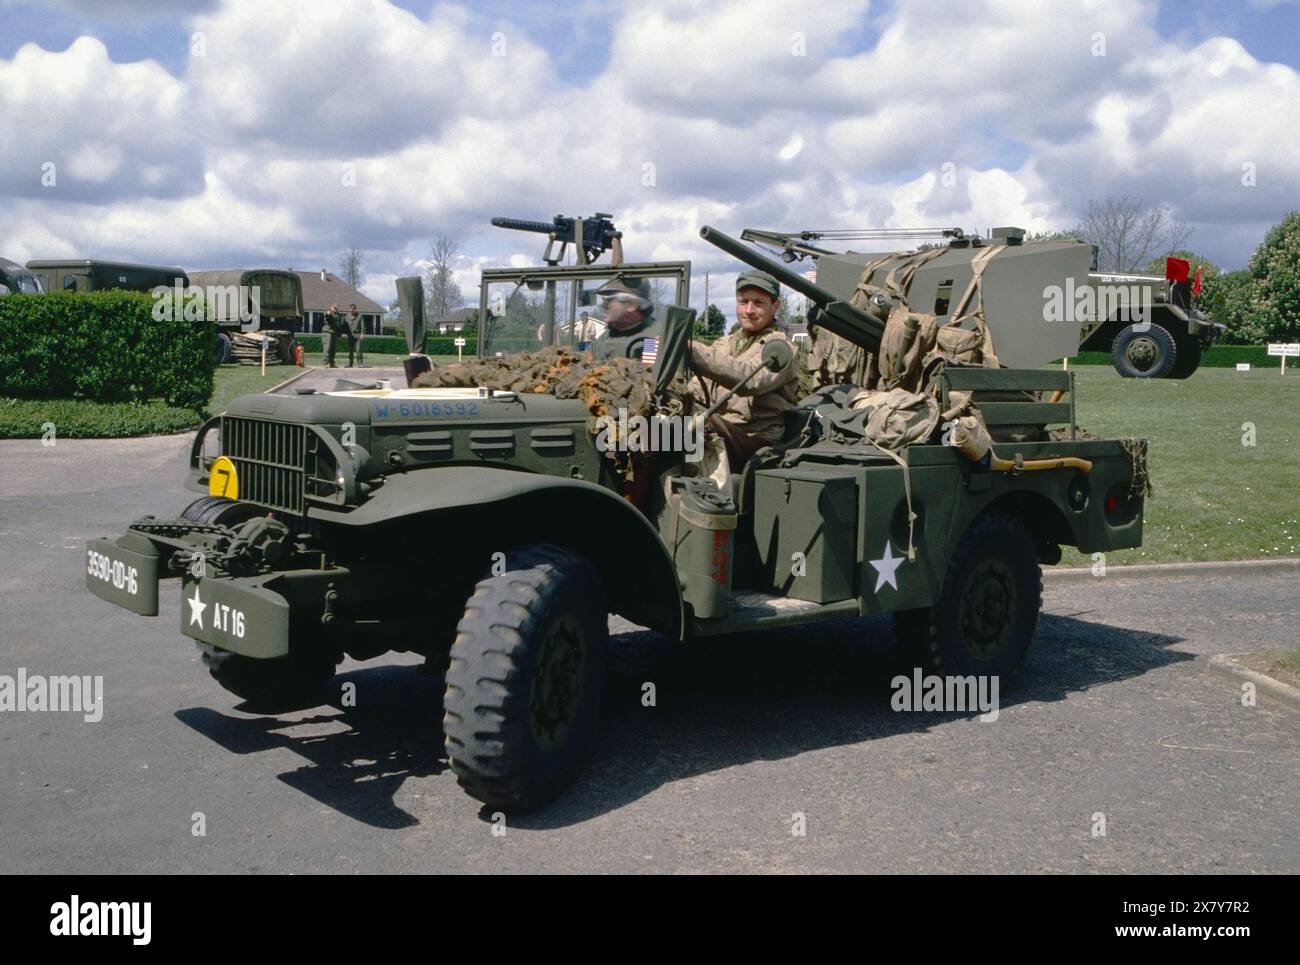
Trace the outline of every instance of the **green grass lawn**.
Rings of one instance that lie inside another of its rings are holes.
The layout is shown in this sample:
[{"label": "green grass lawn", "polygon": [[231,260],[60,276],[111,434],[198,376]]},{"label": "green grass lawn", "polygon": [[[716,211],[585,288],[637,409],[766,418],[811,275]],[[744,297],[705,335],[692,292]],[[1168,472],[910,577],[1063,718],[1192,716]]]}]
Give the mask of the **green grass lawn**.
[{"label": "green grass lawn", "polygon": [[[1124,379],[1111,369],[1089,366],[1075,368],[1078,425],[1106,437],[1139,436],[1149,439],[1149,465],[1155,494],[1146,504],[1143,547],[1106,554],[1108,564],[1297,556],[1300,549],[1300,372],[1281,376],[1277,369],[1244,371],[1202,368],[1186,381]],[[1091,560],[1071,549],[1061,565],[1083,565]],[[1244,445],[1250,428],[1254,427],[1254,446]]]}]

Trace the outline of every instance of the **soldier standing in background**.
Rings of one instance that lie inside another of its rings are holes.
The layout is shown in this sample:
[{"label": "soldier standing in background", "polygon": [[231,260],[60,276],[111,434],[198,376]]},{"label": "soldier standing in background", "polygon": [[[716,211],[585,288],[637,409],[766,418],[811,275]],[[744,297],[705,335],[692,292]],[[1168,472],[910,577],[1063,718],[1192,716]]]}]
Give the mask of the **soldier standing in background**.
[{"label": "soldier standing in background", "polygon": [[363,318],[359,315],[355,304],[351,304],[349,313],[345,318],[343,324],[348,333],[349,341],[349,367],[351,367],[354,353],[358,365],[364,366],[364,348],[363,344],[365,335]]},{"label": "soldier standing in background", "polygon": [[330,305],[325,317],[325,326],[322,333],[325,341],[325,357],[324,362],[326,367],[336,367],[335,358],[338,340],[342,333],[341,317],[338,310],[338,304]]}]

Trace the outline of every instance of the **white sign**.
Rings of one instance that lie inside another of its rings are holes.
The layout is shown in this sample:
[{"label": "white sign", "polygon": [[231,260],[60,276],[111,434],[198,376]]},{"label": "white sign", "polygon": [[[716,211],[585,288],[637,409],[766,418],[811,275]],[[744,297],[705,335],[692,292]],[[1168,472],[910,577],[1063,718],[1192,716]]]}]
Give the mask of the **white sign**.
[{"label": "white sign", "polygon": [[466,346],[466,339],[463,337],[458,337],[454,339],[454,345],[459,348]]},{"label": "white sign", "polygon": [[1236,370],[1240,372],[1248,372],[1252,369],[1250,363],[1236,363]]},{"label": "white sign", "polygon": [[1269,343],[1267,347],[1267,354],[1270,356],[1288,356],[1295,357],[1300,356],[1300,343]]}]

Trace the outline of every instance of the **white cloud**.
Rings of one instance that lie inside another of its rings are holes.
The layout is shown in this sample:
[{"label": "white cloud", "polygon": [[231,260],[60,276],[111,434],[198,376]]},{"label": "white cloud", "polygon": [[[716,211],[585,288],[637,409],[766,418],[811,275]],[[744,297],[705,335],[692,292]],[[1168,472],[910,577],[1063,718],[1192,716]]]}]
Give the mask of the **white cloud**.
[{"label": "white cloud", "polygon": [[[33,44],[24,44],[9,61],[0,60],[0,151],[0,195],[39,197],[50,202],[84,199],[103,201],[140,196],[174,196],[200,182],[202,157],[197,137],[186,125],[185,86],[154,61],[121,64],[110,61],[105,45],[92,37],[80,37],[63,52],[48,52]],[[54,186],[41,184],[46,164],[53,164]]]},{"label": "white cloud", "polygon": [[[153,61],[114,64],[100,41],[85,36],[61,53],[26,45],[0,67],[0,110],[25,122],[0,131],[0,195],[9,217],[0,229],[0,254],[113,256],[211,267],[256,259],[298,267],[334,266],[339,251],[354,243],[367,252],[366,293],[382,302],[394,275],[410,273],[438,232],[473,242],[457,276],[469,299],[484,261],[535,263],[543,242],[487,228],[491,214],[547,219],[556,212],[614,211],[631,259],[691,259],[718,284],[735,264],[698,238],[698,226],[794,228],[897,226],[1060,228],[1089,197],[1129,193],[1176,205],[1183,218],[1216,226],[1205,234],[1240,247],[1249,235],[1233,227],[1275,221],[1300,195],[1300,79],[1290,67],[1259,62],[1235,41],[1219,37],[1190,48],[1160,39],[1150,3],[943,3],[925,0],[870,11],[862,1],[799,8],[785,3],[685,2],[630,8],[615,22],[604,72],[562,80],[532,28],[442,4],[423,19],[380,0],[273,4],[231,2],[191,18],[184,29],[204,32],[206,49],[177,79]],[[39,164],[59,161],[59,192],[39,190]],[[1257,187],[1241,188],[1241,165],[1256,164]],[[1106,56],[1093,56],[1098,33],[1105,35]]]}]

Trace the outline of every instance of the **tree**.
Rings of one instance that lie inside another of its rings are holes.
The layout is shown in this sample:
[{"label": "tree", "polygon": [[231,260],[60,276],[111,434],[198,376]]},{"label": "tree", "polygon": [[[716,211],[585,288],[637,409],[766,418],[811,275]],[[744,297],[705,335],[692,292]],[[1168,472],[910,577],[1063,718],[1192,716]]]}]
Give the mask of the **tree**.
[{"label": "tree", "polygon": [[1218,277],[1221,273],[1221,269],[1208,259],[1186,249],[1170,250],[1163,255],[1153,258],[1141,273],[1163,277],[1166,272],[1166,258],[1173,257],[1188,261],[1191,267],[1189,277],[1194,277],[1197,268],[1201,269],[1203,286],[1212,277]]},{"label": "tree", "polygon": [[694,331],[695,336],[700,338],[715,339],[725,334],[726,318],[716,304],[710,303],[707,307],[703,317],[697,319]]},{"label": "tree", "polygon": [[354,288],[358,288],[361,278],[363,259],[363,254],[361,250],[355,247],[350,247],[341,257],[339,265],[341,278]]},{"label": "tree", "polygon": [[1115,197],[1087,203],[1080,226],[1065,234],[1078,236],[1099,247],[1098,266],[1100,271],[1132,273],[1156,257],[1183,247],[1194,229],[1177,219],[1167,205],[1151,207],[1139,199],[1131,197]]},{"label": "tree", "polygon": [[1227,325],[1224,342],[1236,344],[1255,344],[1266,341],[1266,333],[1260,325],[1251,303],[1254,286],[1254,280],[1248,268],[1217,275],[1212,288],[1203,293],[1199,303],[1208,310],[1214,321]]},{"label": "tree", "polygon": [[1252,277],[1251,306],[1262,341],[1296,341],[1300,334],[1300,211],[1292,211],[1279,223],[1269,230],[1264,240],[1250,259],[1249,268]]},{"label": "tree", "polygon": [[430,324],[450,314],[463,305],[464,301],[461,291],[454,277],[453,262],[459,251],[459,243],[445,235],[438,235],[432,246],[428,264],[425,270],[426,312]]},{"label": "tree", "polygon": [[665,306],[671,304],[667,283],[663,278],[651,278],[649,282],[650,300],[652,304],[652,314],[657,318],[663,318]]}]

